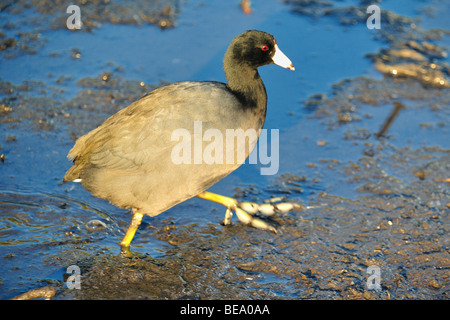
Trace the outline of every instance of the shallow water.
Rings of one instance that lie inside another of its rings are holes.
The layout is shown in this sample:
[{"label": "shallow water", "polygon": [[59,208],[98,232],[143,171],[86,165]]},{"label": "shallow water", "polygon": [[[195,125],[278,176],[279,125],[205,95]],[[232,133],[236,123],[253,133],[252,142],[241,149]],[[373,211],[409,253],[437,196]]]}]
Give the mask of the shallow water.
[{"label": "shallow water", "polygon": [[[420,43],[427,41],[442,48],[450,45],[449,34],[435,39],[436,32],[419,32],[411,26],[412,22],[426,31],[430,28],[450,30],[445,13],[450,13],[449,6],[445,1],[387,1],[378,5],[397,14],[395,22],[381,28],[393,37],[389,41],[376,30],[368,30],[363,17],[355,21],[351,10],[340,12],[339,8],[364,8],[368,5],[355,1],[338,1],[326,13],[316,8],[315,15],[298,13],[296,1],[285,3],[278,1],[254,2],[252,15],[245,15],[235,3],[190,1],[181,3],[169,1],[177,11],[175,27],[162,30],[154,25],[103,24],[89,32],[73,32],[64,28],[50,29],[45,18],[31,10],[24,10],[19,14],[6,10],[1,12],[2,30],[6,38],[16,36],[18,32],[40,32],[39,40],[28,43],[36,53],[20,50],[7,59],[8,49],[1,52],[0,153],[5,157],[0,166],[0,298],[7,299],[35,288],[51,285],[59,289],[55,299],[185,299],[448,299],[449,157],[449,89],[423,85],[423,78],[397,78],[379,73],[368,54],[377,55],[383,49],[395,48],[412,39]],[[122,257],[118,245],[128,225],[130,214],[92,196],[77,184],[61,184],[62,177],[71,164],[65,157],[77,137],[98,125],[110,114],[127,105],[155,85],[181,80],[223,80],[222,58],[228,44],[234,36],[248,29],[260,29],[274,34],[282,50],[295,63],[295,72],[268,65],[260,69],[269,97],[266,129],[278,129],[280,134],[279,172],[272,176],[260,175],[261,165],[246,164],[211,188],[213,192],[259,202],[276,195],[301,203],[310,209],[277,215],[268,221],[279,229],[277,235],[243,226],[233,216],[233,226],[220,226],[225,211],[223,207],[195,198],[185,202],[154,218],[145,218],[132,244],[133,258]],[[67,267],[78,265],[82,273],[81,290],[67,289]],[[372,265],[379,266],[382,276],[380,290],[369,290],[367,268]],[[448,58],[433,58],[428,51],[426,63],[438,65],[449,83]],[[382,137],[376,137],[397,104],[404,106]],[[27,25],[28,17],[33,17],[38,23]],[[404,18],[422,19],[406,23]]]}]

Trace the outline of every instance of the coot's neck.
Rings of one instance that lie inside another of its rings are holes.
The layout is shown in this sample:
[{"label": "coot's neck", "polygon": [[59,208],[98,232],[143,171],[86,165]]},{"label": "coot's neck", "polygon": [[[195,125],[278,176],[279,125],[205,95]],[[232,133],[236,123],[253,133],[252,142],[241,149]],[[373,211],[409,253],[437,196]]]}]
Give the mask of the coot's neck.
[{"label": "coot's neck", "polygon": [[263,112],[265,116],[267,97],[265,87],[257,69],[254,68],[240,62],[237,63],[231,59],[224,59],[224,69],[226,78],[228,82],[228,87],[237,97],[245,108],[254,109],[255,112]]}]

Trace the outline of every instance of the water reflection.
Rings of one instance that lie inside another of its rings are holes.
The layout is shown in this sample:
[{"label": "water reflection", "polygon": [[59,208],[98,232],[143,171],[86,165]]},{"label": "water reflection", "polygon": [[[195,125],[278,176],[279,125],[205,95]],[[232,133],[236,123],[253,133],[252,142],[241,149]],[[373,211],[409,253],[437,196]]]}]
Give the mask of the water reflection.
[{"label": "water reflection", "polygon": [[[12,246],[25,244],[60,245],[77,241],[98,239],[106,236],[106,230],[113,233],[117,232],[117,226],[113,219],[86,204],[67,197],[42,193],[27,193],[8,190],[10,191],[0,191],[0,245],[7,246]],[[103,231],[95,233],[91,231]]]}]

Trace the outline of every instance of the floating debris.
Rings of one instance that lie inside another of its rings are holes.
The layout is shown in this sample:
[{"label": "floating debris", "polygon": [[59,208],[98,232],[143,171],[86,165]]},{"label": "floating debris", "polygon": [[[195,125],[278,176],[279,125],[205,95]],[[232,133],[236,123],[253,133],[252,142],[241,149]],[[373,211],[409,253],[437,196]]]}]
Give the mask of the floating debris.
[{"label": "floating debris", "polygon": [[47,286],[45,287],[40,288],[36,289],[33,289],[27,292],[17,296],[11,299],[12,300],[27,300],[41,298],[45,298],[45,300],[49,300],[53,298],[56,294],[57,293],[57,289],[55,287],[51,286]]},{"label": "floating debris", "polygon": [[251,7],[251,1],[249,0],[241,0],[241,1],[240,5],[244,13],[248,15],[251,14],[252,10]]},{"label": "floating debris", "polygon": [[70,54],[72,59],[80,59],[81,57],[81,50],[78,48],[72,48]]},{"label": "floating debris", "polygon": [[386,75],[399,78],[413,78],[419,80],[423,85],[428,86],[432,86],[438,88],[449,88],[450,84],[448,80],[440,70],[429,68],[429,66],[423,65],[422,66],[414,64],[400,64],[390,65],[379,62],[375,64],[376,69]]},{"label": "floating debris", "polygon": [[403,48],[396,49],[382,50],[379,54],[371,55],[371,57],[375,64],[375,68],[382,73],[395,78],[409,78],[417,80],[425,86],[431,86],[437,88],[450,88],[450,83],[448,78],[444,73],[445,67],[425,52],[419,52],[414,49],[407,48],[407,43],[401,47]]}]

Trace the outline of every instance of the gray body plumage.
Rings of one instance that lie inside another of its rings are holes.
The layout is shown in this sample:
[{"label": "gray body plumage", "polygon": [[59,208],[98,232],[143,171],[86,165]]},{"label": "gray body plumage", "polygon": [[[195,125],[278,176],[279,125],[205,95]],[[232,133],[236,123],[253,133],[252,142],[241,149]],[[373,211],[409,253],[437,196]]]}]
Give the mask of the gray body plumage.
[{"label": "gray body plumage", "polygon": [[[173,149],[180,141],[172,141],[171,136],[174,130],[185,129],[193,135],[194,121],[201,121],[203,133],[209,129],[219,129],[226,138],[226,129],[256,130],[258,134],[264,123],[266,108],[266,91],[257,71],[252,82],[255,99],[243,102],[226,84],[217,82],[178,82],[156,89],[109,118],[100,126],[78,139],[67,156],[75,161],[64,177],[64,181],[78,181],[95,196],[107,199],[116,206],[123,208],[131,208],[147,215],[154,216],[204,191],[237,168],[241,163],[206,164],[203,160],[202,164],[175,164],[171,157]],[[246,147],[245,158],[250,154],[251,148]]]}]

